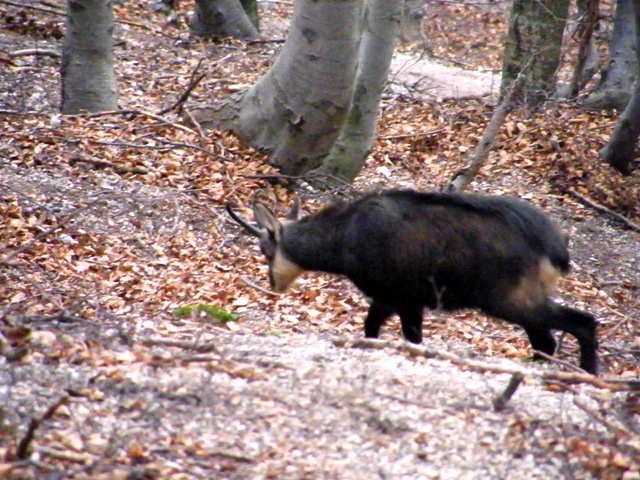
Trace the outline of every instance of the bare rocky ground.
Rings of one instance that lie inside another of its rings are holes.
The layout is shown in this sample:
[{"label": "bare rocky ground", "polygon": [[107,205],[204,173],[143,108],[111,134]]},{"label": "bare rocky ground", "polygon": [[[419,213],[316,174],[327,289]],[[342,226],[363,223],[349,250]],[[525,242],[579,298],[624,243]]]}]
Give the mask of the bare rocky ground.
[{"label": "bare rocky ground", "polygon": [[[331,325],[303,323],[280,311],[272,298],[236,305],[239,321],[219,326],[201,317],[175,319],[159,306],[134,305],[118,310],[96,311],[94,318],[69,315],[40,315],[1,307],[17,299],[0,300],[3,336],[0,364],[0,478],[183,479],[464,479],[639,478],[638,395],[615,392],[584,383],[569,385],[540,380],[540,373],[567,369],[556,365],[527,365],[496,354],[480,358],[472,345],[440,335],[442,318],[428,315],[426,348],[455,354],[470,364],[465,368],[444,360],[409,355],[399,343],[384,344],[382,348],[353,348],[335,345]],[[144,184],[105,169],[80,176],[75,169],[16,166],[6,158],[0,158],[0,185],[3,197],[20,191],[25,209],[37,197],[39,207],[65,214],[100,197],[106,201],[92,206],[74,218],[74,230],[106,235],[124,243],[150,272],[133,272],[150,284],[167,256],[158,245],[176,236],[191,235],[195,251],[205,256],[219,250],[232,257],[250,244],[218,208],[206,212],[177,189]],[[571,234],[575,276],[598,286],[595,298],[578,306],[593,311],[605,324],[638,333],[638,302],[617,302],[616,286],[626,281],[637,285],[640,268],[640,238],[607,216],[576,204],[569,210],[564,202],[541,189],[527,188],[527,197],[543,205]],[[492,76],[447,69],[442,83],[430,76],[419,96],[436,87],[439,96],[485,95],[493,86]],[[404,169],[371,161],[357,188],[397,185],[425,187],[433,178],[419,178]],[[504,391],[511,375],[473,370],[475,359],[493,366],[531,372],[502,412],[493,409],[492,398]],[[517,194],[524,179],[517,172],[478,182],[478,189]],[[13,362],[11,335],[20,336],[9,324],[29,329],[28,357]],[[398,56],[395,87],[415,86],[423,72],[407,72],[407,59]],[[20,461],[11,457],[36,420],[30,455]],[[518,332],[493,329],[493,323],[485,321],[486,331],[470,330],[470,337],[522,335]],[[602,338],[604,356],[628,352],[634,344],[613,344]],[[43,302],[70,289],[51,276]],[[340,332],[343,340],[361,339],[361,318]],[[23,270],[3,269],[3,283],[16,282]],[[346,281],[331,279],[325,286],[340,291],[353,291]],[[207,291],[208,272],[194,270],[190,271]],[[210,224],[214,224],[223,241],[211,242]],[[0,146],[7,152],[12,138],[2,136]],[[398,340],[397,332],[386,330],[384,340]],[[123,260],[116,256],[102,259],[106,266]],[[95,287],[95,305],[107,297]],[[349,303],[336,315],[349,316]],[[93,290],[87,288],[85,301],[92,301]],[[174,278],[176,291],[187,286]],[[464,319],[448,319],[464,328]],[[361,309],[365,302],[353,292]],[[59,404],[47,417],[46,410]]]}]

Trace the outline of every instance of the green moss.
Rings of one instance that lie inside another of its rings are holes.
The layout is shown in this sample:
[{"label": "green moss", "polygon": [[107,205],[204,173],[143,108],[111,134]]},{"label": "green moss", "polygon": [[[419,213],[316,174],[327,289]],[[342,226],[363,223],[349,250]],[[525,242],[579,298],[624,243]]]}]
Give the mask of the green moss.
[{"label": "green moss", "polygon": [[201,304],[195,305],[185,305],[177,308],[173,311],[172,315],[177,318],[184,318],[196,315],[201,315],[206,317],[216,323],[225,323],[236,320],[237,316],[223,309],[213,305]]}]

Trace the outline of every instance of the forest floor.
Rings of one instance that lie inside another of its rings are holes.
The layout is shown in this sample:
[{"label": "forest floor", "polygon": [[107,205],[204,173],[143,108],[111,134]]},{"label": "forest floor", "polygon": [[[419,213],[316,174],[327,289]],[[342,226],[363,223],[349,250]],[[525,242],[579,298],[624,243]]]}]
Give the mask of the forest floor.
[{"label": "forest floor", "polygon": [[[601,163],[596,153],[606,142],[618,116],[614,113],[585,111],[575,102],[557,103],[536,114],[518,110],[509,115],[488,162],[472,186],[475,191],[520,196],[542,207],[570,234],[573,272],[560,283],[559,300],[598,316],[601,380],[576,373],[577,346],[566,337],[553,364],[529,364],[530,348],[522,330],[474,312],[426,314],[424,348],[410,350],[401,338],[396,319],[387,325],[379,342],[361,342],[367,301],[343,278],[308,274],[285,296],[269,294],[266,267],[255,242],[228,218],[223,205],[232,200],[248,218],[251,194],[262,188],[283,213],[294,196],[266,159],[226,132],[208,132],[203,138],[192,123],[172,111],[160,114],[184,93],[196,71],[206,74],[189,101],[212,102],[247,87],[266,71],[278,52],[292,8],[288,2],[261,3],[265,42],[203,41],[189,37],[188,29],[170,25],[144,1],[116,4],[116,59],[120,110],[93,115],[58,117],[61,39],[66,1],[0,1],[0,272],[0,478],[27,479],[266,479],[461,479],[640,478],[640,393],[626,390],[640,375],[640,232],[640,165],[626,178]],[[493,112],[507,12],[504,4],[460,4],[431,2],[424,21],[429,54],[417,46],[400,48],[384,99],[376,146],[357,182],[329,193],[302,189],[303,209],[313,212],[333,196],[354,197],[358,192],[394,187],[438,189],[464,166]],[[502,410],[494,409],[493,399],[503,392],[514,372],[522,372],[525,380]],[[40,55],[23,53],[38,47]]]}]

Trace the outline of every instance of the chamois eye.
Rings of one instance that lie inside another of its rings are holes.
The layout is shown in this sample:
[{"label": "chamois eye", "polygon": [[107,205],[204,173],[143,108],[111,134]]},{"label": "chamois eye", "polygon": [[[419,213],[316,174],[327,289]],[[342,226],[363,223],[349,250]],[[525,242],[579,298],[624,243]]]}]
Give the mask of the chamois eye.
[{"label": "chamois eye", "polygon": [[267,260],[271,261],[275,255],[275,249],[273,245],[269,243],[260,243],[259,247],[260,247],[261,252],[267,259]]}]

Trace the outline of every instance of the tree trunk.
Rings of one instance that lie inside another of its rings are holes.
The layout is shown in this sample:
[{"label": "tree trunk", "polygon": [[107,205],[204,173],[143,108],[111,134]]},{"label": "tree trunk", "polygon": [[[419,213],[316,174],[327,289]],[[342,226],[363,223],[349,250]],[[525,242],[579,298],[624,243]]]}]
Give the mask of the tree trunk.
[{"label": "tree trunk", "polygon": [[577,0],[578,18],[578,22],[574,34],[578,41],[578,56],[577,60],[569,87],[570,97],[576,97],[579,93],[589,81],[595,73],[598,63],[598,57],[597,48],[593,39],[593,33],[598,22],[599,0]]},{"label": "tree trunk", "polygon": [[563,34],[569,7],[569,0],[514,0],[511,13],[509,27],[505,45],[501,91],[503,97],[521,71],[525,70],[526,80],[524,91],[524,102],[531,107],[537,107],[554,94],[556,73],[559,66]]},{"label": "tree trunk", "polygon": [[96,112],[117,108],[117,92],[113,59],[113,21],[112,4],[110,0],[69,0],[64,41],[62,53],[61,73],[62,83],[62,101],[61,110],[63,114],[76,114],[82,111]]},{"label": "tree trunk", "polygon": [[[599,155],[613,167],[625,175],[630,174],[631,170],[631,163],[634,157],[637,142],[640,135],[640,77],[636,81],[630,101],[621,116],[606,146],[600,150]],[[634,36],[636,44],[636,61],[640,64],[640,2],[634,1],[632,11],[635,27]]]},{"label": "tree trunk", "polygon": [[602,71],[600,83],[591,95],[584,100],[583,105],[589,108],[609,110],[616,109],[622,111],[628,103],[631,96],[633,83],[638,73],[638,62],[633,9],[634,0],[618,0],[614,20],[614,28],[611,42],[609,58]]},{"label": "tree trunk", "polygon": [[252,87],[213,106],[192,108],[192,117],[204,126],[232,130],[246,143],[270,155],[270,163],[281,168],[282,174],[301,175],[319,166],[337,139],[350,107],[356,75],[363,0],[296,0],[289,34],[281,51],[272,68]]},{"label": "tree trunk", "polygon": [[190,26],[192,32],[196,35],[207,38],[223,37],[228,36],[241,39],[247,39],[256,38],[260,35],[257,29],[252,23],[239,0],[196,0],[196,8]]},{"label": "tree trunk", "polygon": [[402,10],[402,0],[371,0],[365,11],[362,39],[359,56],[359,71],[352,104],[348,117],[339,137],[328,156],[324,161],[321,169],[340,179],[349,182],[353,181],[362,168],[374,142],[381,95],[385,87],[398,32]]},{"label": "tree trunk", "polygon": [[400,23],[399,39],[401,43],[410,45],[421,44],[426,49],[429,47],[423,29],[423,22],[426,7],[423,0],[403,0],[402,13]]},{"label": "tree trunk", "polygon": [[255,28],[258,32],[260,31],[259,24],[259,18],[258,5],[257,0],[239,0],[247,16]]}]

